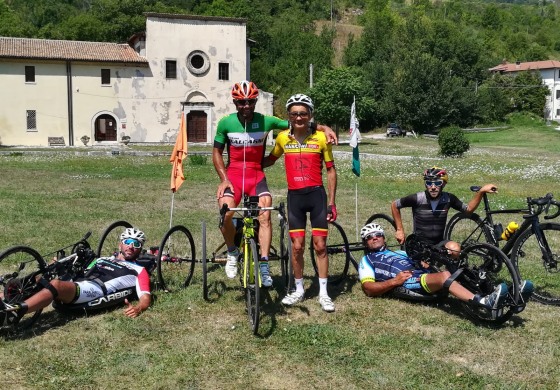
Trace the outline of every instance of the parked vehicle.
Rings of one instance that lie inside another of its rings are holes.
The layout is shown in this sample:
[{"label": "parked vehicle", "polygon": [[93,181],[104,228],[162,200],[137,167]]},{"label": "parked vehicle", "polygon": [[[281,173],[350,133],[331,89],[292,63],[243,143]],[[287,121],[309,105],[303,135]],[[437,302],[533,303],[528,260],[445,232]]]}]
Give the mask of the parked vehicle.
[{"label": "parked vehicle", "polygon": [[391,123],[387,126],[386,135],[387,137],[400,136],[406,136],[406,130],[401,128],[397,123]]}]

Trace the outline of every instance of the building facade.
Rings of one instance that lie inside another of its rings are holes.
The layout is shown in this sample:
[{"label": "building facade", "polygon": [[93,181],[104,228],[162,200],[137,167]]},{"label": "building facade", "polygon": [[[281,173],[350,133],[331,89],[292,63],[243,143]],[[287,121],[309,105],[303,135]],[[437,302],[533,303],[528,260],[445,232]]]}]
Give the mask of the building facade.
[{"label": "building facade", "polygon": [[[82,145],[80,139],[84,136],[90,137],[90,145],[116,145],[126,135],[133,143],[173,143],[177,135],[181,114],[186,116],[189,142],[212,142],[218,119],[234,110],[230,93],[233,83],[250,78],[249,51],[245,19],[147,13],[146,18],[146,31],[130,38],[128,44],[64,41],[0,37],[0,145],[46,146],[62,139],[65,145]],[[261,91],[256,110],[265,114],[272,114],[272,95]]]},{"label": "building facade", "polygon": [[491,72],[515,74],[515,73],[525,71],[537,71],[540,73],[543,83],[549,88],[550,92],[544,114],[545,119],[552,120],[560,122],[560,61],[549,60],[545,61],[523,62],[510,63],[505,62],[495,67],[489,69]]}]

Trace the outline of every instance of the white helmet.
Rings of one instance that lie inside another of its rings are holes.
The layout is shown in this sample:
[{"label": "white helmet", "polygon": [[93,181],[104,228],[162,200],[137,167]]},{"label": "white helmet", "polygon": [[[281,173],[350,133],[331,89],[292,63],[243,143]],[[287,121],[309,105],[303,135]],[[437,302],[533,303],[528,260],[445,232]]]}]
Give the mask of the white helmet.
[{"label": "white helmet", "polygon": [[144,244],[146,240],[146,236],[145,236],[144,232],[141,231],[135,228],[126,228],[122,234],[120,236],[121,241],[125,239],[130,238],[138,240],[140,243]]},{"label": "white helmet", "polygon": [[286,110],[289,110],[290,106],[291,106],[295,104],[300,104],[304,105],[308,107],[311,113],[313,112],[314,108],[313,102],[309,96],[302,94],[295,94],[288,99],[286,103]]},{"label": "white helmet", "polygon": [[373,233],[380,233],[384,235],[384,231],[382,227],[379,224],[375,223],[369,223],[364,226],[361,230],[360,235],[361,233],[361,238],[364,239],[369,235]]}]

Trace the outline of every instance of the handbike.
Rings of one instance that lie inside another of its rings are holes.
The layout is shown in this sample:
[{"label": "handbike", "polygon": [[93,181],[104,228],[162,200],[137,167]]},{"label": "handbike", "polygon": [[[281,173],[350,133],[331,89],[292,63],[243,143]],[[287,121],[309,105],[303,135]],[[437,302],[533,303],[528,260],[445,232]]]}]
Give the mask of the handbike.
[{"label": "handbike", "polygon": [[[16,304],[24,301],[34,295],[53,279],[71,280],[83,276],[85,268],[96,257],[87,240],[92,232],[88,232],[82,239],[75,243],[43,256],[29,246],[13,246],[0,253],[0,285],[3,301],[9,304]],[[29,328],[40,316],[41,310],[34,312],[28,313],[10,325],[19,330]],[[66,250],[70,248],[70,254],[66,256]],[[51,262],[53,254],[57,260]]]},{"label": "handbike", "polygon": [[508,257],[498,248],[486,243],[477,243],[464,247],[457,258],[450,256],[446,249],[428,243],[414,233],[406,238],[405,246],[407,254],[414,260],[418,262],[422,261],[434,269],[439,270],[445,269],[451,273],[451,278],[459,283],[472,293],[483,297],[492,293],[497,285],[505,283],[509,289],[503,305],[493,313],[481,306],[471,303],[461,302],[462,307],[468,316],[481,322],[488,323],[501,324],[508,320],[514,314],[522,311],[525,304],[520,297],[519,276],[516,269]]},{"label": "handbike", "polygon": [[[560,305],[560,224],[551,222],[541,223],[538,216],[545,213],[544,220],[553,219],[560,215],[560,202],[554,200],[552,193],[537,199],[527,197],[527,208],[519,209],[491,210],[487,194],[483,194],[485,219],[474,213],[470,215],[463,213],[456,213],[447,224],[444,235],[446,239],[457,241],[463,246],[478,242],[486,242],[495,246],[501,246],[501,250],[510,257],[511,261],[518,269],[520,275],[534,283],[535,289],[533,299],[544,304]],[[493,214],[523,214],[523,221],[518,228],[507,241],[500,241],[503,228],[500,223],[494,223]],[[556,207],[556,212],[552,215],[547,215],[551,205]],[[479,191],[480,187],[474,186],[470,189],[475,192]]]}]

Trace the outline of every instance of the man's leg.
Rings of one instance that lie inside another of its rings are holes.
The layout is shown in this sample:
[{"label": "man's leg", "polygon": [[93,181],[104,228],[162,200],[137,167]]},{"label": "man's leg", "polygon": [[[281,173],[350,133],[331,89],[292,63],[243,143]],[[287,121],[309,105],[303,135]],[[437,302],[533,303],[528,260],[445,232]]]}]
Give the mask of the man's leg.
[{"label": "man's leg", "polygon": [[[223,224],[220,228],[227,248],[227,260],[225,270],[227,277],[231,279],[237,275],[237,263],[239,255],[239,251],[234,241],[236,230],[233,221],[234,212],[230,211],[225,214]],[[225,196],[218,200],[220,211],[224,204],[229,208],[236,207],[235,199],[233,197]]]},{"label": "man's leg", "polygon": [[304,297],[303,271],[304,267],[304,263],[303,259],[305,243],[305,237],[304,235],[290,238],[292,243],[292,257],[291,259],[296,289],[288,294],[282,301],[283,304],[290,306],[303,301]]},{"label": "man's leg", "polygon": [[[449,291],[452,295],[465,302],[470,302],[481,305],[491,310],[494,309],[498,309],[507,295],[507,285],[503,283],[497,286],[495,290],[491,294],[481,297],[472,293],[455,280],[449,286]],[[425,274],[425,280],[424,280],[431,292],[435,292],[441,290],[446,280],[451,276],[447,270],[442,272],[429,274]]]},{"label": "man's leg", "polygon": [[55,299],[64,303],[70,303],[76,298],[76,286],[74,282],[66,281],[55,279],[50,282],[50,284],[57,292],[56,298],[50,289],[46,288],[43,289],[25,301],[28,307],[28,311],[36,311],[44,308],[51,304]]},{"label": "man's leg", "polygon": [[[272,234],[271,217],[270,219],[271,211],[264,211],[260,213],[258,218],[259,222],[259,234],[258,236],[261,253],[260,269],[261,273],[261,279],[264,287],[272,287],[272,278],[270,275],[268,260],[270,250]],[[269,195],[259,196],[259,207],[270,207],[272,204],[272,197]]]},{"label": "man's leg", "polygon": [[318,270],[319,288],[320,286],[319,297],[319,301],[324,311],[331,312],[335,310],[334,304],[328,294],[327,288],[328,276],[328,258],[326,248],[326,236],[315,236],[314,234],[313,239],[314,248],[316,255],[316,262]]},{"label": "man's leg", "polygon": [[[33,312],[44,308],[51,304],[55,299],[65,303],[69,303],[73,301],[76,295],[76,285],[72,282],[62,281],[55,279],[48,284],[48,286],[44,288],[24,302],[16,304],[11,309],[14,316],[13,320],[17,321],[28,312]],[[2,302],[2,308],[6,310],[6,305]]]}]

